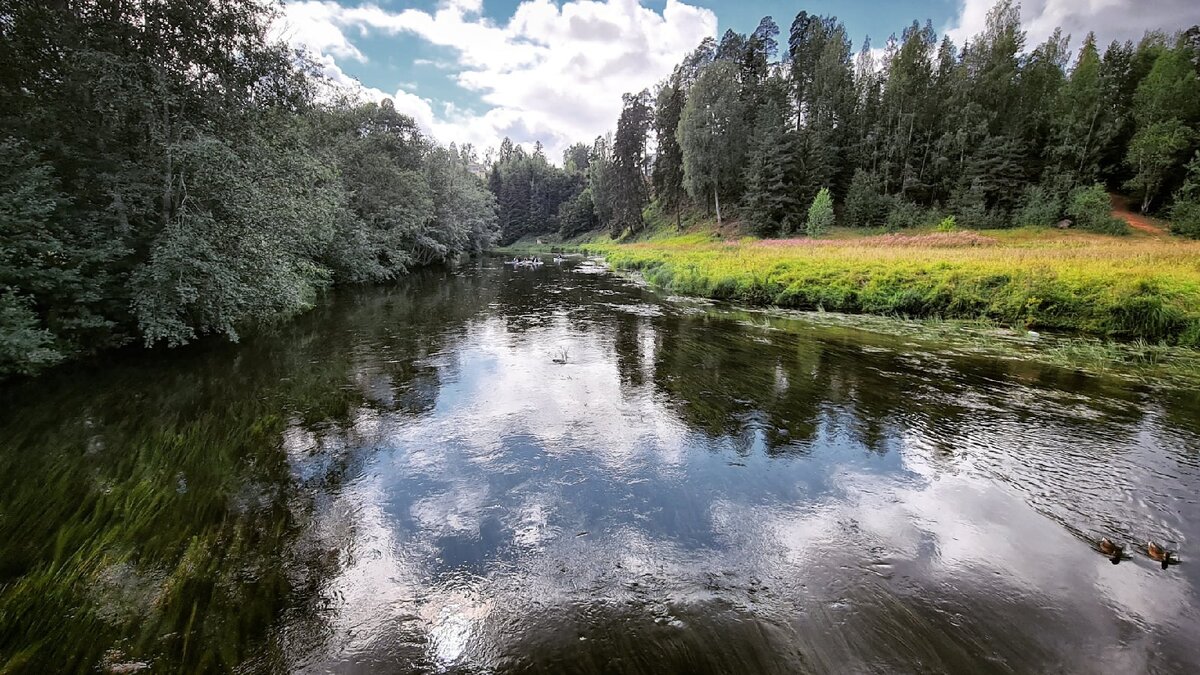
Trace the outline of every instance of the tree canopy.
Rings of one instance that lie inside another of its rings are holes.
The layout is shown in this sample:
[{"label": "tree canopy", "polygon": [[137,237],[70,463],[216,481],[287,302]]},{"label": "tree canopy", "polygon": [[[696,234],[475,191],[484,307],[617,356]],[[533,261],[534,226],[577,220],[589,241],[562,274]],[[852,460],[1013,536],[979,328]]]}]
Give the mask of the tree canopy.
[{"label": "tree canopy", "polygon": [[[1029,45],[1016,0],[998,0],[989,12],[982,32],[960,45],[937,35],[930,21],[914,21],[886,40],[879,60],[866,39],[855,58],[846,29],[836,17],[799,12],[781,33],[778,23],[766,16],[748,36],[729,29],[717,40],[706,38],[659,84],[655,97],[627,94],[614,139],[594,143],[586,182],[592,211],[585,214],[581,180],[561,199],[572,204],[572,233],[590,222],[617,237],[641,228],[640,206],[655,202],[659,214],[695,210],[739,220],[764,237],[803,232],[807,207],[827,187],[839,222],[846,225],[900,227],[941,222],[948,215],[967,228],[1054,223],[1064,217],[1079,188],[1131,191],[1144,211],[1167,210],[1193,193],[1182,190],[1185,164],[1200,147],[1200,26],[1172,35],[1149,33],[1137,44],[1115,42],[1102,49],[1090,33],[1077,42],[1057,29],[1041,44]],[[523,221],[525,233],[560,230],[558,219]]]},{"label": "tree canopy", "polygon": [[237,339],[247,325],[304,310],[330,284],[387,281],[416,266],[442,262],[490,247],[497,230],[495,199],[473,171],[477,164],[471,149],[441,148],[422,135],[412,119],[395,111],[390,101],[366,103],[337,94],[302,56],[268,37],[273,8],[257,0],[37,2],[0,0],[0,156],[7,168],[0,182],[0,374],[29,372],[77,354],[127,342],[183,344],[207,333]]}]

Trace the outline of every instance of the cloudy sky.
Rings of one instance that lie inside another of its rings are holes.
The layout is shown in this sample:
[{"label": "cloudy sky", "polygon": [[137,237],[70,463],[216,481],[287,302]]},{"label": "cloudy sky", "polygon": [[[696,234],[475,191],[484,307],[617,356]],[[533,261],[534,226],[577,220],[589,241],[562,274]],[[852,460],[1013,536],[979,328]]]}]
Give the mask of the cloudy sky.
[{"label": "cloudy sky", "polygon": [[[442,142],[472,142],[481,150],[508,136],[527,145],[541,139],[553,160],[571,141],[589,141],[615,126],[622,93],[653,87],[705,36],[717,36],[728,28],[741,32],[753,31],[762,16],[772,15],[785,32],[798,9],[840,17],[858,45],[869,35],[877,48],[914,19],[932,20],[934,27],[960,42],[980,31],[992,0],[807,0],[803,3],[760,0],[601,0],[288,0],[276,30],[289,41],[315,53],[332,77],[361,88],[372,98],[391,97],[399,110],[411,114],[426,131]],[[1031,45],[1046,37],[1058,25],[1074,36],[1074,47],[1088,30],[1095,30],[1101,42],[1138,38],[1148,29],[1178,30],[1200,22],[1200,0],[1024,0],[1022,14]]]}]

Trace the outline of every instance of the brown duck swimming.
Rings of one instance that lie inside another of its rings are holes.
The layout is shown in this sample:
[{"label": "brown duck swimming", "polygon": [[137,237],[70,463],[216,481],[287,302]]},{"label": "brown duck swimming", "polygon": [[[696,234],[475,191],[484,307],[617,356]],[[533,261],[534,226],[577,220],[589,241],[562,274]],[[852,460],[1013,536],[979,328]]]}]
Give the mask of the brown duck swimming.
[{"label": "brown duck swimming", "polygon": [[1119,563],[1122,558],[1124,551],[1124,546],[1116,544],[1108,538],[1104,536],[1098,543],[1098,548],[1101,553],[1109,557],[1114,565]]},{"label": "brown duck swimming", "polygon": [[1153,560],[1160,562],[1163,569],[1167,569],[1170,564],[1177,562],[1174,552],[1168,550],[1156,542],[1150,540],[1146,546],[1148,556]]}]

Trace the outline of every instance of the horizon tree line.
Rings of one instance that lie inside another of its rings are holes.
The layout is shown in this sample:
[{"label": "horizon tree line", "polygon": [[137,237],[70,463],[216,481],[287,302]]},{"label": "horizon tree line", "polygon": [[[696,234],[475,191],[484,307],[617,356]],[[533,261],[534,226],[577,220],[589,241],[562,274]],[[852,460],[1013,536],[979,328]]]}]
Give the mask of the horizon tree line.
[{"label": "horizon tree line", "polygon": [[845,26],[834,17],[799,12],[785,32],[768,16],[748,35],[729,30],[718,41],[707,37],[654,90],[625,95],[615,134],[569,147],[561,170],[545,160],[530,181],[533,190],[502,179],[512,169],[503,152],[491,165],[491,186],[500,203],[503,241],[556,231],[565,236],[602,227],[615,237],[643,229],[648,205],[657,219],[680,222],[682,213],[704,213],[721,221],[734,214],[764,237],[804,232],[807,209],[823,188],[831,192],[841,225],[895,229],[939,222],[949,214],[960,227],[987,228],[1053,224],[1072,214],[1077,225],[1112,232],[1124,227],[1096,209],[1097,195],[1109,190],[1130,193],[1141,212],[1168,215],[1179,233],[1200,237],[1200,26],[1171,35],[1149,31],[1139,43],[1113,41],[1103,51],[1089,32],[1074,53],[1060,28],[1039,45],[1028,45],[1016,1],[999,0],[989,13],[984,31],[960,46],[917,20],[887,40],[881,63],[876,63],[869,37],[855,54]]}]

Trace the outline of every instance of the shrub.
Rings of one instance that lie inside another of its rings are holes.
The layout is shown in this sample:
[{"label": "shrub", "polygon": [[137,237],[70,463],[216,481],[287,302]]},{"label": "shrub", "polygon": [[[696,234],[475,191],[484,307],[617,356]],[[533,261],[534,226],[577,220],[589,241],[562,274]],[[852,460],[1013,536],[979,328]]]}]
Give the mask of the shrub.
[{"label": "shrub", "polygon": [[562,237],[568,238],[583,232],[596,229],[599,225],[594,209],[592,194],[590,188],[586,188],[573,198],[561,204],[558,211],[559,232]]},{"label": "shrub", "polygon": [[55,349],[53,335],[42,327],[28,300],[9,292],[2,292],[0,296],[0,378],[8,374],[31,374],[62,359],[62,355]]},{"label": "shrub", "polygon": [[1170,211],[1171,223],[1170,229],[1172,233],[1200,240],[1200,202],[1177,202]]},{"label": "shrub", "polygon": [[935,229],[939,232],[952,232],[958,229],[957,228],[955,216],[949,215],[939,222]]},{"label": "shrub", "polygon": [[880,193],[878,183],[875,177],[867,171],[858,168],[855,172],[845,200],[845,210],[846,224],[853,227],[870,227],[877,226],[883,223],[889,210],[889,203],[888,198]]},{"label": "shrub", "polygon": [[1042,186],[1030,186],[1025,191],[1021,200],[1020,205],[1013,218],[1013,224],[1017,226],[1051,226],[1059,222],[1062,211],[1061,201],[1054,193]]},{"label": "shrub", "polygon": [[892,231],[920,226],[926,216],[920,206],[897,197],[894,197],[888,200],[888,209],[885,221],[886,227]]},{"label": "shrub", "polygon": [[834,212],[831,194],[827,188],[822,188],[815,197],[809,209],[806,224],[806,231],[809,237],[821,236],[834,222]]},{"label": "shrub", "polygon": [[1128,227],[1126,223],[1112,215],[1110,198],[1103,186],[1097,183],[1091,186],[1078,188],[1071,193],[1066,210],[1077,226],[1088,231],[1110,234],[1128,234]]},{"label": "shrub", "polygon": [[884,222],[889,231],[919,227],[936,227],[944,223],[944,217],[941,211],[935,207],[926,208],[898,197],[887,198],[887,203],[889,208]]},{"label": "shrub", "polygon": [[1200,152],[1187,165],[1187,177],[1178,191],[1174,195],[1175,202],[1170,211],[1171,225],[1171,232],[1192,238],[1200,239]]},{"label": "shrub", "polygon": [[957,190],[950,200],[950,209],[956,217],[957,224],[963,227],[971,229],[995,229],[1007,227],[1009,224],[1003,211],[995,208],[989,209],[987,205],[985,194],[980,184],[976,183],[967,188]]}]

